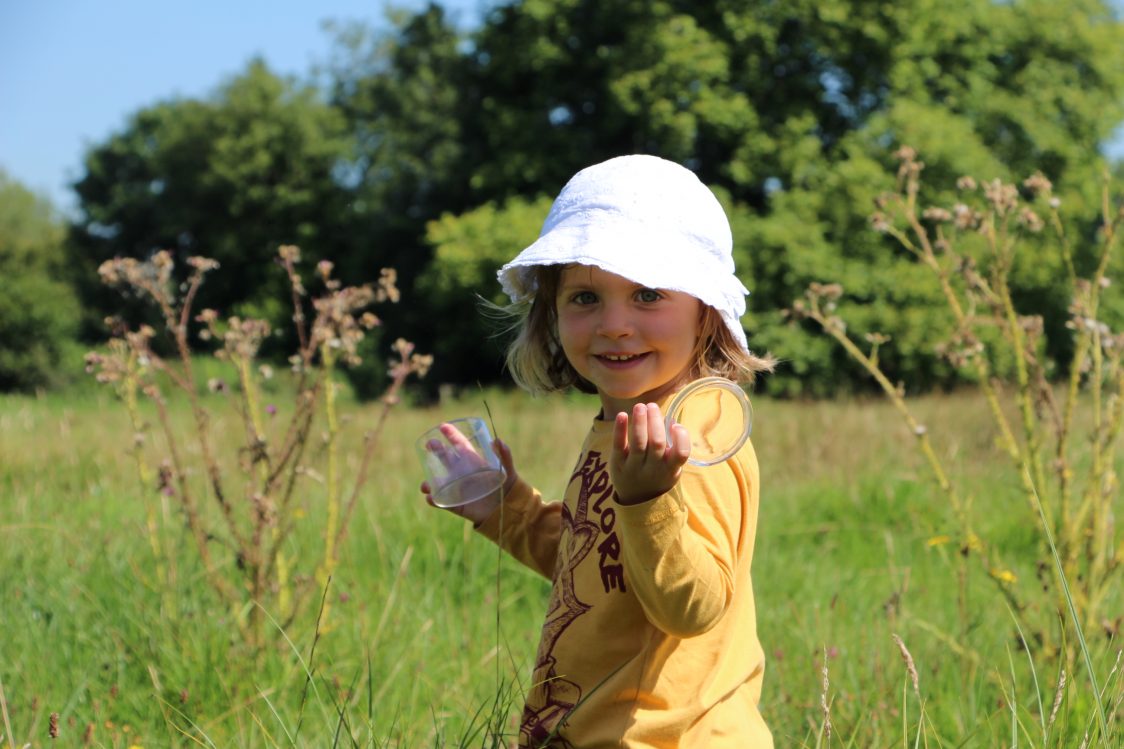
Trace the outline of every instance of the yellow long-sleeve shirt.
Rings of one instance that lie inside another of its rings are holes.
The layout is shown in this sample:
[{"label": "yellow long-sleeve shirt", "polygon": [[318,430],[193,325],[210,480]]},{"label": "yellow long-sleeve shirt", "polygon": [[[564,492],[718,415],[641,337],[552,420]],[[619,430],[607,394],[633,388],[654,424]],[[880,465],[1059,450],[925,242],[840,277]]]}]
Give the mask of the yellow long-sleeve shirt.
[{"label": "yellow long-sleeve shirt", "polygon": [[543,503],[538,492],[520,479],[501,507],[477,529],[531,568],[552,580],[552,592],[521,724],[520,747],[759,749],[773,747],[772,737],[758,710],[765,658],[757,637],[751,570],[759,498],[758,465],[750,442],[724,464],[703,468],[686,465],[678,484],[667,494],[635,506],[616,504],[608,470],[613,421],[594,421],[561,503]]}]

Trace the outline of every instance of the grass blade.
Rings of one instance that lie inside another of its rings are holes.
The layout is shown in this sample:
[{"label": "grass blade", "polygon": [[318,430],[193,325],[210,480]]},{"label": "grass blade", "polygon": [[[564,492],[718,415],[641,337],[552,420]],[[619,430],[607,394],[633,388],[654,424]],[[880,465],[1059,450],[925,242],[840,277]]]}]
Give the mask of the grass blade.
[{"label": "grass blade", "polygon": [[1092,660],[1089,650],[1063,567],[1041,500],[1035,487],[1034,495],[1035,503],[1050,550],[1057,574],[1064,596],[1069,614],[1073,622],[1088,675],[1093,694],[1096,698],[1096,716],[1101,736],[1101,743],[1106,749],[1110,749],[1108,742],[1107,722]]}]

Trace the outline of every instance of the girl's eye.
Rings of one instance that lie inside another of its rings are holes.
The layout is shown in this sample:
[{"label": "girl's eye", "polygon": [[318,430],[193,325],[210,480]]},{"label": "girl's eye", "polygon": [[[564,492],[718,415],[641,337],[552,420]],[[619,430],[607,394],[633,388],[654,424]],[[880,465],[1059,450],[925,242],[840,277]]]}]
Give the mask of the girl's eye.
[{"label": "girl's eye", "polygon": [[571,297],[571,301],[577,304],[582,305],[594,304],[597,300],[596,295],[590,291],[579,291]]},{"label": "girl's eye", "polygon": [[637,292],[637,299],[644,303],[653,303],[660,300],[662,296],[659,292],[653,289],[649,289],[642,289]]}]

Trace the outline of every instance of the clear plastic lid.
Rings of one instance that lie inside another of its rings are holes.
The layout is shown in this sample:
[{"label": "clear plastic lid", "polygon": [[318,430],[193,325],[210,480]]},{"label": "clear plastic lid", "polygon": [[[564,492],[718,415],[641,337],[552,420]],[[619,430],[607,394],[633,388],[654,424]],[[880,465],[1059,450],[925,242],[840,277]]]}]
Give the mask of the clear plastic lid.
[{"label": "clear plastic lid", "polygon": [[666,424],[668,431],[677,422],[687,428],[691,441],[691,452],[688,463],[699,466],[710,466],[723,462],[735,454],[750,436],[752,425],[752,410],[748,397],[736,383],[721,377],[708,377],[693,381],[678,393],[669,406],[666,415]]}]

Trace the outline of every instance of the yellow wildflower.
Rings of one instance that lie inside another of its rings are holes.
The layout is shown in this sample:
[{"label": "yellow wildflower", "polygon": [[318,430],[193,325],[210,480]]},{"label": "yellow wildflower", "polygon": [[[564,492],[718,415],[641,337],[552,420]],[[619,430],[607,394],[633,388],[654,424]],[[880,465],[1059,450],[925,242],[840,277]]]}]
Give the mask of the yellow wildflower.
[{"label": "yellow wildflower", "polygon": [[1002,569],[1004,570],[991,569],[989,572],[992,577],[1006,584],[1013,584],[1017,582],[1017,576],[1010,570]]}]

